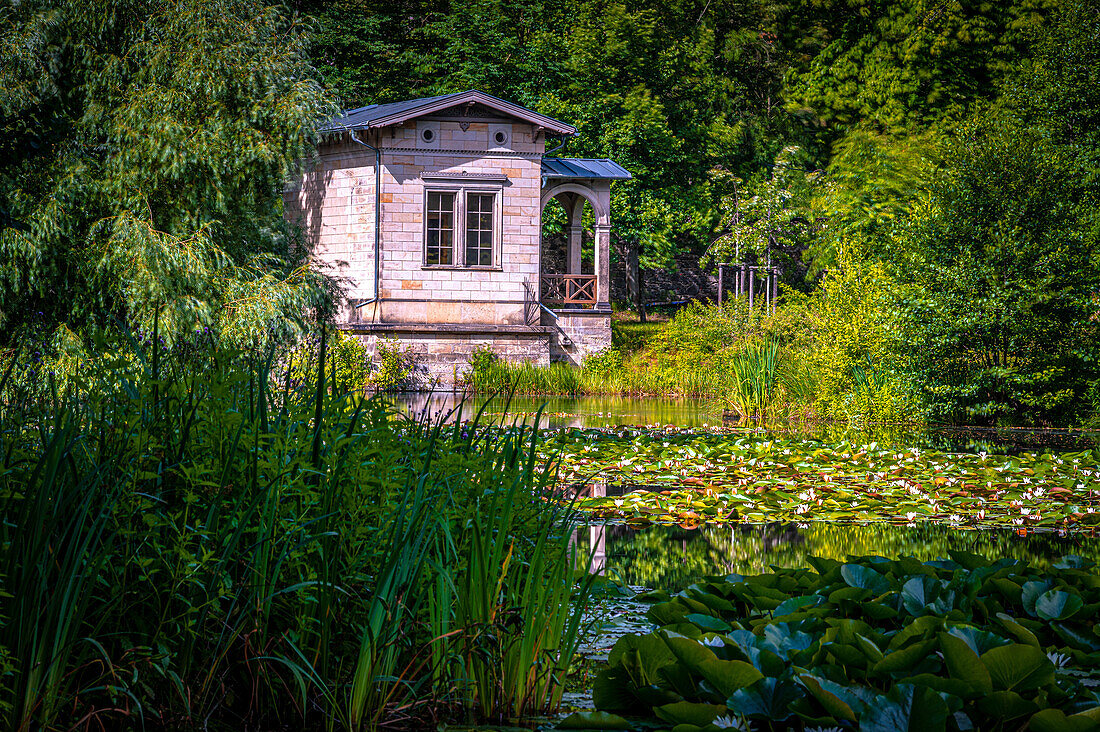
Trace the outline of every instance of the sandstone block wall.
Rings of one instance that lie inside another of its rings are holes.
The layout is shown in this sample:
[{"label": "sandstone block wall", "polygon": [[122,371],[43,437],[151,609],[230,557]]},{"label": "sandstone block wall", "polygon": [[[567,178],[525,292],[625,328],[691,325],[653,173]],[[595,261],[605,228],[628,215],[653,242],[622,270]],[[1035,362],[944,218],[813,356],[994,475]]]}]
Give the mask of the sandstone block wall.
[{"label": "sandstone block wall", "polygon": [[556,322],[549,315],[543,314],[543,324],[554,329],[554,336],[551,341],[550,360],[568,363],[577,366],[581,366],[585,357],[610,347],[612,342],[610,313],[593,310],[559,311]]},{"label": "sandstone block wall", "polygon": [[362,332],[356,333],[373,357],[379,340],[411,350],[416,361],[415,386],[421,389],[454,387],[471,368],[472,356],[475,349],[489,347],[501,358],[513,362],[523,361],[545,366],[550,364],[551,334],[538,331],[519,333],[406,332]]}]

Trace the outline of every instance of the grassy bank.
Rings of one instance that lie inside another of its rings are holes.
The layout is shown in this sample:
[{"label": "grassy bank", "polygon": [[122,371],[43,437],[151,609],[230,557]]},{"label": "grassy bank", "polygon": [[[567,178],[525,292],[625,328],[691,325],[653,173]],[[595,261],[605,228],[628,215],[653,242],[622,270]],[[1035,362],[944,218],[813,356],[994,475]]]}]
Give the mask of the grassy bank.
[{"label": "grassy bank", "polygon": [[324,368],[306,367],[321,379],[298,382],[272,358],[222,351],[201,343],[166,351],[149,343],[118,342],[61,385],[32,360],[9,356],[0,373],[0,719],[12,730],[141,725],[149,729],[321,728],[359,730],[379,726],[434,726],[437,720],[513,719],[556,708],[576,641],[585,594],[572,601],[574,563],[567,511],[541,499],[546,475],[534,460],[536,438],[529,431],[411,421],[397,417],[381,399],[359,399],[328,388]]},{"label": "grassy bank", "polygon": [[903,383],[891,373],[880,352],[881,334],[872,323],[849,323],[838,316],[826,318],[819,313],[823,303],[794,296],[773,314],[736,300],[721,307],[696,303],[670,314],[639,323],[631,312],[616,313],[612,320],[613,344],[609,350],[587,357],[580,368],[558,363],[544,368],[524,363],[508,363],[483,352],[476,357],[467,383],[474,392],[486,393],[514,388],[517,393],[535,395],[610,395],[702,398],[744,419],[777,421],[794,420],[920,421],[920,411]]}]

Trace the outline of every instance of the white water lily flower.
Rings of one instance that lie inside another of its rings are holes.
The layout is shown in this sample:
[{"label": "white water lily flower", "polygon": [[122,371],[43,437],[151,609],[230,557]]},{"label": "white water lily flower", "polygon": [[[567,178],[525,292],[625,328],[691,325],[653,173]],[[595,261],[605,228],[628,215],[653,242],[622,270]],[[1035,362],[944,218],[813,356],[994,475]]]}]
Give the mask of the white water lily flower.
[{"label": "white water lily flower", "polygon": [[723,647],[725,644],[721,637],[715,635],[703,641],[703,645],[711,647]]},{"label": "white water lily flower", "polygon": [[917,514],[914,512],[910,511],[905,514],[908,521],[912,521],[915,518]]},{"label": "white water lily flower", "polygon": [[740,721],[732,716],[719,716],[710,723],[712,725],[720,729],[729,729],[740,730],[744,729]]}]

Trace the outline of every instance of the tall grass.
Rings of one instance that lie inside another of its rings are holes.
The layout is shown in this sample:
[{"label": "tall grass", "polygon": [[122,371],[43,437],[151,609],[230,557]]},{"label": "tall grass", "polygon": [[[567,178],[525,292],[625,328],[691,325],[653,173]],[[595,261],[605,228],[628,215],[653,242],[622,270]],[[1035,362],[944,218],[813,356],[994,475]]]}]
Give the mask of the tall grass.
[{"label": "tall grass", "polygon": [[485,394],[503,392],[540,396],[557,395],[572,396],[599,395],[648,396],[672,396],[705,398],[718,397],[727,391],[731,383],[728,372],[716,364],[700,364],[694,368],[676,369],[651,368],[643,364],[628,366],[611,371],[586,367],[579,368],[562,362],[541,366],[524,362],[514,363],[498,360],[474,369],[467,375],[466,386],[472,393]]},{"label": "tall grass", "polygon": [[733,389],[726,395],[726,403],[738,413],[741,419],[767,419],[774,408],[778,357],[778,343],[766,339],[758,344],[750,345],[731,359],[730,368],[733,375],[732,383]]},{"label": "tall grass", "polygon": [[[64,730],[75,726],[232,729],[286,726],[366,730],[385,723],[430,724],[453,717],[516,716],[554,708],[574,646],[583,602],[571,602],[573,557],[566,541],[570,515],[542,495],[544,467],[534,462],[534,434],[504,425],[445,424],[401,418],[383,401],[338,392],[326,380],[321,358],[314,383],[300,383],[272,356],[225,352],[202,342],[163,351],[154,336],[147,344],[124,338],[111,341],[60,389],[18,356],[0,367],[0,559],[0,728]],[[494,624],[498,645],[485,645],[485,629]]]}]

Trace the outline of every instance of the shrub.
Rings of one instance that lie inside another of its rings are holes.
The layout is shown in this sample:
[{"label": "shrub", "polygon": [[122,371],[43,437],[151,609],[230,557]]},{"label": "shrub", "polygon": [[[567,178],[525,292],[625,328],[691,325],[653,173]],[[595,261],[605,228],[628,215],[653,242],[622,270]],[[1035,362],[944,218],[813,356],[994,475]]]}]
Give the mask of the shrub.
[{"label": "shrub", "polygon": [[583,369],[588,373],[597,377],[610,377],[621,373],[623,366],[623,354],[613,346],[588,355],[583,362]]},{"label": "shrub", "polygon": [[408,386],[415,369],[416,361],[415,356],[411,347],[402,348],[396,340],[390,341],[378,338],[375,345],[377,363],[371,362],[371,370],[367,383],[378,390],[397,390]]}]

